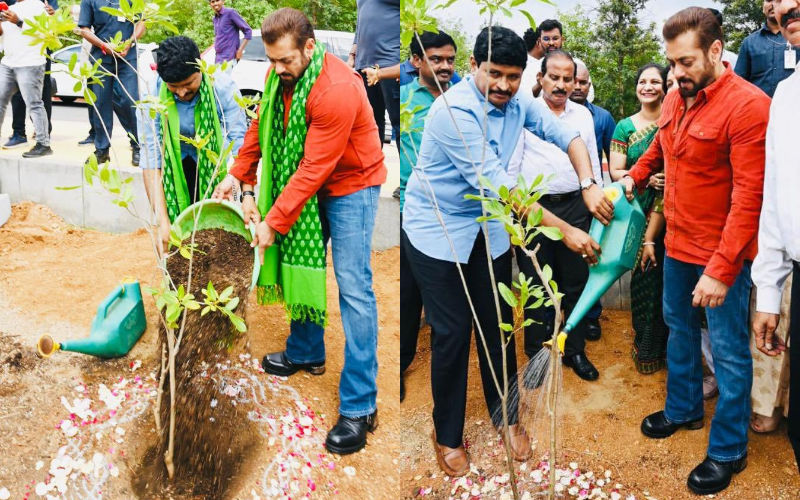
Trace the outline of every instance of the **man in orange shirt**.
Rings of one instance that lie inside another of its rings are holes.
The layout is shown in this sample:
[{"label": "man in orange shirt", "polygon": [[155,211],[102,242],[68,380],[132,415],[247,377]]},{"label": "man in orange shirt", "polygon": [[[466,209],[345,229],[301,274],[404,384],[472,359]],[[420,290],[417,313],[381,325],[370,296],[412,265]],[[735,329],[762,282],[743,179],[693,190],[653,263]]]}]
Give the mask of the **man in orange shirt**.
[{"label": "man in orange shirt", "polygon": [[[248,223],[257,224],[253,246],[258,246],[264,263],[258,281],[259,303],[284,302],[292,324],[285,351],[265,355],[262,365],[267,373],[286,377],[302,370],[321,376],[325,369],[324,326],[326,322],[325,259],[327,240],[331,240],[332,260],[339,290],[339,303],[346,340],[344,365],[340,380],[340,417],[325,441],[329,451],[340,454],[354,453],[366,445],[366,434],[377,426],[377,308],[371,280],[370,248],[380,185],[387,179],[377,126],[360,76],[315,41],[312,25],[302,12],[284,7],[270,14],[262,24],[262,38],[271,64],[257,120],[252,121],[230,175],[242,182],[243,212]],[[230,177],[221,183],[214,196],[218,198],[228,197],[234,182]],[[256,206],[254,187],[259,159],[262,163],[261,182]]]},{"label": "man in orange shirt", "polygon": [[748,307],[751,284],[750,268],[755,252],[764,176],[765,140],[770,100],[761,90],[733,73],[729,65],[722,62],[723,36],[720,24],[710,10],[691,6],[668,19],[663,28],[667,56],[680,91],[668,94],[663,104],[658,133],[649,149],[623,180],[630,198],[634,187],[644,188],[651,174],[665,170],[664,213],[667,221],[663,316],[670,332],[667,349],[667,396],[664,410],[644,418],[640,430],[650,438],[667,438],[680,428],[699,429],[703,424],[703,398],[699,307],[705,308],[720,394],[710,431],[707,458],[690,473],[687,486],[696,494],[712,494],[727,488],[733,474],[745,468],[753,366],[749,346]]}]

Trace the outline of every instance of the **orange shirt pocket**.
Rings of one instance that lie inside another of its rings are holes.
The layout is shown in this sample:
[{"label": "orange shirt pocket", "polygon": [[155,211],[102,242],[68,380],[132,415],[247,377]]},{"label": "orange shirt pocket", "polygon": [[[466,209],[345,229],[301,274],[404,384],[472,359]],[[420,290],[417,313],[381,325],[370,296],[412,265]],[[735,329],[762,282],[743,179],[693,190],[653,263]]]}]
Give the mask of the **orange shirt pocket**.
[{"label": "orange shirt pocket", "polygon": [[685,158],[697,163],[707,165],[715,165],[719,156],[719,151],[721,147],[717,140],[720,132],[720,128],[704,124],[693,124],[689,126]]}]

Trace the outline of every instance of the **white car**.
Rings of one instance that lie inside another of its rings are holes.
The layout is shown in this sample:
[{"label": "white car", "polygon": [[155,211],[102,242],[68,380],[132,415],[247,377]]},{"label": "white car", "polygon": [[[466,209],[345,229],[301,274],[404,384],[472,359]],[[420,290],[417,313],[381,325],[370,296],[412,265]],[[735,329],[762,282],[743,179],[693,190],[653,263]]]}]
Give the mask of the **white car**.
[{"label": "white car", "polygon": [[[259,37],[255,36],[246,46],[242,57],[231,71],[231,77],[237,85],[243,96],[260,96],[263,90],[267,72],[270,66],[266,55],[264,45]],[[354,37],[353,33],[339,31],[315,30],[315,36],[318,41],[323,43],[328,51],[344,61],[347,61],[353,42]],[[202,52],[201,58],[208,63],[214,63],[216,54],[213,45]],[[390,142],[392,133],[390,120],[387,111],[386,118],[386,125],[384,137],[385,142]]]},{"label": "white car", "polygon": [[[70,103],[79,98],[84,98],[82,89],[75,90],[75,85],[79,81],[68,73],[68,66],[73,54],[77,54],[80,59],[81,44],[73,44],[52,53],[53,60],[51,67],[51,78],[55,87],[55,96],[60,98],[62,102]],[[137,66],[139,74],[146,84],[155,81],[156,75],[152,50],[156,49],[158,45],[154,43],[143,43],[137,45]]]}]

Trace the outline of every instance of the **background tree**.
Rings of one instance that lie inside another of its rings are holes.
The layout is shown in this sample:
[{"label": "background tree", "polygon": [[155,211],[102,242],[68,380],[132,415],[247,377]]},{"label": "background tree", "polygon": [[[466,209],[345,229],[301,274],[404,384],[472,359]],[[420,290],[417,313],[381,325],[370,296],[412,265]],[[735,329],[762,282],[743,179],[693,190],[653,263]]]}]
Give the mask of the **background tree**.
[{"label": "background tree", "polygon": [[[281,6],[292,7],[302,11],[310,18],[316,29],[354,32],[356,21],[356,0],[286,0],[281,2]],[[202,51],[213,44],[214,36],[212,10],[207,2],[178,2],[171,7],[176,11],[172,21],[177,27],[180,33],[193,39]],[[247,0],[226,0],[226,6],[236,9],[253,29],[253,37],[255,41],[260,41],[260,28],[264,18],[277,8],[272,3],[262,0],[255,1]],[[158,42],[171,35],[165,28],[158,26],[148,30],[143,38],[143,42]]]},{"label": "background tree", "polygon": [[744,38],[761,27],[765,21],[762,9],[762,2],[757,0],[718,0],[724,7],[722,12],[723,16],[723,29],[726,40],[726,49],[731,51],[737,54]]},{"label": "background tree", "polygon": [[639,67],[650,62],[664,63],[660,38],[654,22],[642,28],[637,15],[645,6],[648,0],[600,0],[595,18],[590,18],[580,6],[570,13],[559,13],[559,19],[564,24],[565,48],[585,62],[590,71],[595,90],[595,102],[609,110],[617,121],[634,113],[638,108],[638,102],[635,96],[635,75]]}]

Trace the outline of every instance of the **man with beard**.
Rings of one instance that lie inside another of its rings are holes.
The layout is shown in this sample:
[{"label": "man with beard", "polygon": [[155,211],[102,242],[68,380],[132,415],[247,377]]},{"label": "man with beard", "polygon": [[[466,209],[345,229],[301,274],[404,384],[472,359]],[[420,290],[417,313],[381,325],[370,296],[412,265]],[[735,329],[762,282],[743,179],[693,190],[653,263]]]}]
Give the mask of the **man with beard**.
[{"label": "man with beard", "polygon": [[[796,66],[794,73],[778,85],[771,105],[769,123],[766,136],[766,162],[763,206],[759,229],[759,252],[753,264],[753,280],[757,287],[757,302],[753,325],[757,347],[766,354],[776,356],[786,350],[786,345],[775,333],[778,325],[783,284],[792,272],[791,300],[795,305],[800,304],[800,227],[797,217],[796,187],[800,179],[800,172],[797,167],[797,150],[796,123],[800,110],[800,66]],[[799,468],[800,466],[800,343],[800,307],[792,307],[789,328],[790,343],[794,344],[789,354],[790,382],[788,432]],[[774,2],[774,15],[784,37],[794,47],[800,47],[800,0],[779,0]]]},{"label": "man with beard", "polygon": [[[478,163],[483,158],[482,174],[496,187],[514,188],[517,182],[507,171],[508,162],[523,128],[555,144],[568,155],[579,179],[593,178],[589,149],[576,131],[560,122],[526,94],[516,95],[526,61],[524,41],[510,29],[494,26],[492,30],[490,63],[488,27],[478,35],[471,59],[472,74],[446,92],[447,104],[441,95],[430,108],[417,160],[406,189],[403,222],[405,252],[421,292],[428,322],[435,334],[432,338],[431,371],[434,431],[432,438],[439,466],[450,476],[461,476],[470,472],[469,460],[463,445],[463,430],[466,407],[467,377],[473,319],[467,293],[472,299],[482,337],[476,331],[479,362],[485,400],[494,425],[499,429],[502,423],[500,398],[491,374],[490,361],[496,373],[502,373],[503,360],[498,319],[511,324],[512,309],[501,300],[499,319],[492,292],[495,286],[490,277],[490,264],[497,282],[509,283],[511,279],[511,254],[509,237],[499,220],[488,221],[486,233],[476,220],[481,214],[481,203],[464,197],[479,194]],[[561,221],[545,210],[541,224],[561,228],[568,247],[594,261],[599,247],[586,233]],[[511,428],[507,437],[515,460],[526,460],[532,453],[528,437],[517,421],[517,404],[509,399],[508,412]],[[606,223],[613,215],[613,207],[600,188],[592,183],[583,194],[583,199],[597,217]],[[516,356],[512,341],[505,353],[509,384],[516,382]],[[488,93],[488,114],[483,110]],[[491,262],[487,262],[487,246],[491,252]],[[461,281],[462,270],[467,291]]]},{"label": "man with beard", "polygon": [[[547,180],[546,191],[539,200],[542,206],[566,223],[583,231],[588,231],[591,223],[591,215],[584,204],[581,195],[583,191],[602,184],[602,173],[597,153],[593,119],[588,109],[570,100],[575,84],[576,65],[570,54],[557,50],[545,54],[539,79],[543,90],[541,95],[536,99],[553,118],[579,132],[581,138],[588,147],[592,168],[592,176],[579,179],[568,155],[556,146],[525,130],[518,142],[508,170],[512,179],[520,174],[530,183],[540,174]],[[571,313],[588,279],[588,267],[585,261],[561,241],[554,241],[542,235],[536,238],[527,246],[531,249],[539,247],[538,258],[541,264],[550,266],[560,292],[564,294],[562,304],[566,317]],[[599,373],[585,355],[586,320],[582,320],[568,336],[562,363],[573,368],[578,376],[585,380],[597,380]],[[553,332],[554,313],[551,308],[543,307],[526,311],[526,318],[534,321],[525,328],[525,353],[531,358],[536,355]],[[516,258],[521,272],[530,277],[537,276],[533,264],[521,248],[516,248]]]},{"label": "man with beard", "polygon": [[[538,80],[538,75],[541,70],[541,62],[543,57],[548,53],[562,48],[563,42],[563,29],[561,23],[557,20],[551,19],[547,19],[540,24],[535,33],[527,37],[526,47],[528,50],[528,62],[523,73],[522,81],[520,87],[522,91],[531,91],[534,97],[538,97],[541,90],[541,86]],[[533,42],[533,46],[529,47],[529,42]],[[531,61],[534,57],[535,61]]]},{"label": "man with beard", "polygon": [[664,318],[670,332],[667,348],[667,393],[665,408],[643,419],[640,430],[650,438],[666,438],[682,428],[699,429],[703,426],[703,398],[699,307],[705,309],[720,394],[711,426],[706,458],[689,474],[688,488],[696,494],[712,494],[727,488],[733,475],[746,467],[752,363],[749,347],[748,300],[751,286],[750,267],[756,251],[756,238],[764,178],[764,144],[770,99],[759,89],[732,72],[729,64],[722,62],[723,36],[720,24],[707,8],[689,7],[669,18],[663,27],[667,58],[678,82],[679,92],[666,94],[659,123],[660,129],[649,149],[622,180],[631,199],[634,187],[644,188],[652,173],[665,169],[664,212],[666,220],[663,307]]},{"label": "man with beard", "polygon": [[[258,280],[258,297],[260,304],[284,303],[290,320],[290,332],[284,351],[266,354],[261,362],[266,373],[288,377],[301,370],[320,376],[325,372],[326,276],[326,246],[330,239],[334,271],[339,289],[339,304],[346,342],[344,362],[339,385],[339,420],[326,436],[326,449],[339,455],[357,452],[366,445],[366,435],[377,427],[377,310],[370,263],[372,234],[380,187],[387,177],[376,125],[364,86],[358,74],[315,41],[312,24],[301,11],[284,7],[267,16],[260,31],[271,64],[258,117],[252,121],[230,174],[243,182],[243,210],[246,221],[257,225],[253,246],[258,246],[263,263]],[[229,177],[217,187],[215,198],[228,198],[234,181]],[[259,161],[263,162],[258,200],[253,193]]]},{"label": "man with beard", "polygon": [[[412,40],[410,46],[411,62],[419,75],[408,84],[401,87],[401,102],[415,113],[409,130],[402,130],[400,140],[400,213],[402,222],[405,188],[415,163],[422,139],[425,119],[431,106],[436,98],[449,88],[453,76],[457,47],[455,41],[446,33],[425,32]],[[400,250],[400,302],[401,306],[400,329],[400,389],[401,402],[405,395],[405,388],[403,374],[410,365],[415,355],[422,307],[422,298],[417,284],[413,276],[402,244]],[[401,227],[401,240],[405,238],[405,234]]]},{"label": "man with beard", "polygon": [[762,89],[768,96],[772,97],[779,82],[793,74],[800,52],[800,48],[792,48],[783,36],[775,14],[775,7],[779,2],[775,0],[762,0],[762,10],[766,19],[765,24],[757,31],[747,36],[741,44],[737,61],[734,70],[737,74]]}]

